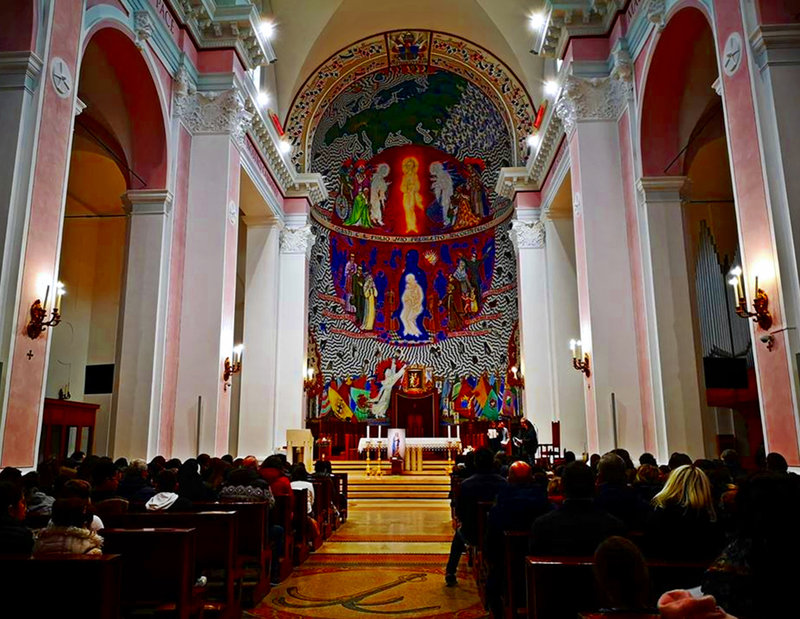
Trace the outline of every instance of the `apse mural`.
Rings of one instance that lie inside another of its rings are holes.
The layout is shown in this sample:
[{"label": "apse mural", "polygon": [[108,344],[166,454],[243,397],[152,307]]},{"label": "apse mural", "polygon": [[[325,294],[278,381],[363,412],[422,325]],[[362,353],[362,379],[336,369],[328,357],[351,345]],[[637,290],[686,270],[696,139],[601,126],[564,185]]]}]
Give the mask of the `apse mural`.
[{"label": "apse mural", "polygon": [[[515,368],[518,359],[516,258],[509,236],[512,205],[493,191],[501,167],[515,165],[517,133],[497,97],[486,96],[485,84],[469,78],[475,71],[447,69],[431,55],[446,50],[430,32],[402,31],[384,38],[389,66],[346,80],[346,87],[330,86],[339,93],[313,114],[318,124],[302,129],[309,147],[303,155],[307,170],[324,175],[330,199],[311,210],[315,239],[311,255],[309,318],[309,363],[315,374],[308,393],[316,397],[315,413],[346,419],[384,418],[393,386],[403,379],[407,367],[421,367],[439,392],[443,418],[453,421],[521,414]],[[471,61],[480,65],[486,59],[475,56]]]}]

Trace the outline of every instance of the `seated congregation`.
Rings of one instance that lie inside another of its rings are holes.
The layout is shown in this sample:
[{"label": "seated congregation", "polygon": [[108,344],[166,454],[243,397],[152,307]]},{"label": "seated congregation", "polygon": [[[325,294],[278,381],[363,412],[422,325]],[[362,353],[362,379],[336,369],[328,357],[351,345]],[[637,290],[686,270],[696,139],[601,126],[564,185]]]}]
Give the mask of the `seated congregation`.
[{"label": "seated congregation", "polygon": [[[55,594],[35,603],[38,611],[80,609],[83,617],[113,617],[165,613],[180,617],[201,616],[240,617],[243,607],[256,605],[330,536],[347,518],[347,473],[332,475],[329,461],[320,460],[311,475],[303,463],[290,465],[282,454],[270,456],[260,464],[254,456],[213,458],[205,454],[183,461],[156,456],[150,463],[137,459],[130,462],[76,453],[64,462],[43,461],[36,470],[25,474],[10,466],[0,471],[0,579],[7,590],[22,593],[21,599],[33,600],[52,578]],[[76,598],[72,591],[91,583],[98,585]]]},{"label": "seated congregation", "polygon": [[636,467],[624,448],[582,462],[569,451],[551,467],[481,448],[462,457],[452,476],[451,503],[457,526],[445,572],[446,586],[458,586],[457,568],[465,549],[484,604],[493,617],[547,619],[605,616],[635,618],[646,617],[763,619],[794,616],[793,584],[799,571],[792,564],[800,549],[800,535],[795,522],[800,510],[800,477],[789,471],[783,456],[771,452],[754,471],[742,470],[736,452],[725,451],[721,460],[692,460],[687,454],[673,453],[668,466],[658,466],[652,454],[642,454]]}]

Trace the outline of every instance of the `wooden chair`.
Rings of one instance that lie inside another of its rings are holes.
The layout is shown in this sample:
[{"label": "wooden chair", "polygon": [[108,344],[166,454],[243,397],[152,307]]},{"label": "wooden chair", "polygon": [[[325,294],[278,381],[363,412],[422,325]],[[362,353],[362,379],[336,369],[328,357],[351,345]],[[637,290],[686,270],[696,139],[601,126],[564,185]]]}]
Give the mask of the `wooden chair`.
[{"label": "wooden chair", "polygon": [[195,558],[198,570],[208,577],[208,599],[205,609],[215,611],[222,617],[238,617],[241,613],[241,583],[243,575],[236,559],[238,548],[238,513],[234,511],[219,511],[215,512],[184,513],[176,512],[149,512],[138,514],[122,514],[109,517],[107,525],[122,529],[155,528],[193,528],[197,536]]},{"label": "wooden chair", "polygon": [[4,610],[12,617],[13,600],[27,605],[27,611],[19,614],[32,616],[79,617],[86,619],[118,619],[121,613],[120,601],[123,561],[119,554],[99,555],[72,555],[32,558],[28,556],[0,555],[0,581],[5,592]]},{"label": "wooden chair", "polygon": [[148,529],[123,530],[107,528],[103,530],[104,552],[119,554],[122,560],[124,577],[121,588],[121,603],[123,614],[138,611],[167,612],[179,619],[203,616],[205,590],[195,586],[196,575],[195,560],[196,537],[194,529]]}]

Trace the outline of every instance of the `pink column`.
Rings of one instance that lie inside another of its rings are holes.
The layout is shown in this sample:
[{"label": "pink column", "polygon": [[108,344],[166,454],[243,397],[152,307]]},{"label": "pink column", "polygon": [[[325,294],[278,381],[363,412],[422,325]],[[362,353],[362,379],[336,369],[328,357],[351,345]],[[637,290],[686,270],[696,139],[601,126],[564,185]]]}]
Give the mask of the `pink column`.
[{"label": "pink column", "polygon": [[[741,246],[748,301],[752,303],[755,276],[759,276],[759,285],[769,296],[774,329],[790,326],[785,324],[784,305],[773,226],[766,193],[762,155],[757,127],[748,56],[748,36],[744,31],[739,2],[715,2],[714,20],[729,151],[731,162]],[[774,350],[769,351],[759,338],[764,332],[753,326],[756,365],[763,425],[767,450],[781,452],[792,466],[800,465],[800,450],[798,446],[797,406],[791,376],[792,366],[784,335],[775,338]]]},{"label": "pink column", "polygon": [[9,386],[4,407],[4,432],[0,466],[32,467],[36,464],[37,438],[40,425],[47,361],[49,337],[47,333],[32,341],[24,335],[32,301],[43,296],[45,285],[51,284],[49,306],[52,301],[58,265],[65,193],[72,134],[83,10],[83,1],[69,0],[54,3],[49,48],[39,87],[44,90],[33,182],[15,324],[10,356],[8,360]]}]

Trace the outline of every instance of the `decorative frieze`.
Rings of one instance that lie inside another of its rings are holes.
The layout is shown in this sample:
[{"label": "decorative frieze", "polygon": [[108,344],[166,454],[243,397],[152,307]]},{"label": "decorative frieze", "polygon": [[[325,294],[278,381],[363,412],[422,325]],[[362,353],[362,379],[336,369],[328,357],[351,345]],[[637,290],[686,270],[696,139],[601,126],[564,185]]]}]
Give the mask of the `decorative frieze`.
[{"label": "decorative frieze", "polygon": [[283,228],[280,233],[280,252],[284,254],[308,254],[314,242],[315,236],[309,224],[298,228]]},{"label": "decorative frieze", "polygon": [[526,222],[516,219],[512,221],[512,228],[508,233],[517,252],[521,249],[541,249],[545,247],[545,225],[543,221],[537,220],[530,222]]}]

